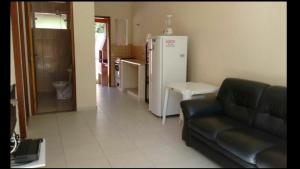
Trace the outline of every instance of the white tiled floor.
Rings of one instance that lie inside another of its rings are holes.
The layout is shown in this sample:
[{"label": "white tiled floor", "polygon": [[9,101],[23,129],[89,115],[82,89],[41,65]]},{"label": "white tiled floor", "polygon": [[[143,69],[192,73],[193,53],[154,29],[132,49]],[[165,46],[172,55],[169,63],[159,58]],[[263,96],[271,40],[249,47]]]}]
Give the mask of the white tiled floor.
[{"label": "white tiled floor", "polygon": [[147,103],[139,102],[131,96],[121,92],[114,88],[103,87],[97,86],[98,97],[97,95],[98,111],[71,112],[48,114],[33,116],[31,119],[28,127],[29,137],[33,138],[40,137],[45,137],[47,141],[46,150],[46,155],[47,167],[103,167],[107,168],[114,167],[145,167],[149,168],[162,167],[220,167],[199,152],[185,145],[181,138],[182,124],[179,124],[178,117],[168,117],[164,127],[161,123],[161,119],[148,112]]}]

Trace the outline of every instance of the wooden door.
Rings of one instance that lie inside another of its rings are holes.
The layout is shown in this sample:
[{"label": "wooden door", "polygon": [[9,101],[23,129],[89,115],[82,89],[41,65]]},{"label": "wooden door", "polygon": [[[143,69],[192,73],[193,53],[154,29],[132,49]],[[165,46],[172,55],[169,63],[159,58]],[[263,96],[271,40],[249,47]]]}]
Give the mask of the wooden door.
[{"label": "wooden door", "polygon": [[110,18],[108,17],[95,17],[95,22],[101,23],[105,23],[106,30],[106,34],[104,44],[102,50],[99,51],[100,55],[99,60],[101,68],[101,84],[104,86],[110,86]]},{"label": "wooden door", "polygon": [[[38,92],[56,92],[52,82],[55,81],[68,81],[69,77],[68,68],[71,68],[72,72],[71,78],[72,80],[72,99],[73,105],[70,111],[76,110],[76,83],[75,66],[73,24],[73,6],[72,2],[63,2],[59,3],[55,2],[25,2],[25,9],[26,29],[28,37],[27,43],[28,51],[29,72],[30,90],[32,110],[32,114],[35,115],[38,111],[37,109],[39,100],[38,97]],[[43,15],[48,17],[52,14],[53,15],[61,16],[67,23],[65,28],[54,28],[50,26],[49,28],[45,27],[37,26],[37,19]],[[60,60],[61,57],[66,57],[67,59]]]},{"label": "wooden door", "polygon": [[110,86],[110,18],[108,17],[96,17],[94,22],[105,23],[106,31],[106,35],[103,47],[101,51],[99,51],[101,54],[100,62],[101,66],[101,84],[104,86]]}]

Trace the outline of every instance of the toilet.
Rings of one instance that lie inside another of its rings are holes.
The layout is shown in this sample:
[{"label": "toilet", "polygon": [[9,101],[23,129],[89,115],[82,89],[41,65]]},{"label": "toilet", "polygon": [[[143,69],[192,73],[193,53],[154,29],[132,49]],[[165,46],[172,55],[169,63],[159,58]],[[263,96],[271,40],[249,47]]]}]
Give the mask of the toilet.
[{"label": "toilet", "polygon": [[66,70],[69,72],[69,77],[68,81],[55,81],[51,84],[56,88],[57,100],[66,100],[71,98],[72,96],[72,89],[71,78],[71,74],[72,70],[70,69]]}]

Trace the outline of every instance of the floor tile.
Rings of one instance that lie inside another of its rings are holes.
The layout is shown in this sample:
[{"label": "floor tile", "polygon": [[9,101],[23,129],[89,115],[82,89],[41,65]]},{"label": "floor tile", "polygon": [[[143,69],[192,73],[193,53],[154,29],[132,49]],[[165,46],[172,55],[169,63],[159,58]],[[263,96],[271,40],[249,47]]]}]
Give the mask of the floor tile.
[{"label": "floor tile", "polygon": [[96,145],[83,145],[79,146],[71,148],[66,148],[65,151],[65,155],[68,168],[69,167],[110,167],[109,163],[106,158],[104,154],[100,148]]},{"label": "floor tile", "polygon": [[220,167],[213,162],[194,149],[186,146],[181,137],[182,125],[176,116],[167,118],[165,125],[162,125],[162,119],[150,113],[147,104],[139,101],[125,92],[121,92],[115,88],[97,86],[97,104],[98,110],[81,111],[43,114],[31,117],[28,126],[28,137],[32,138],[43,137],[47,139],[46,151],[47,163],[47,167],[67,167],[74,168],[78,167],[93,168],[102,168],[119,167],[126,168],[145,167],[149,168],[158,167],[188,168],[209,167]]},{"label": "floor tile", "polygon": [[[62,168],[67,167],[65,157],[63,150],[64,149],[53,148],[49,149],[51,148],[46,148],[46,166],[44,167],[49,168]],[[50,141],[51,140],[47,140],[47,145]]]},{"label": "floor tile", "polygon": [[154,164],[148,159],[146,157],[144,154],[137,150],[132,150],[134,151],[129,151],[125,153],[121,153],[113,155],[109,157],[108,157],[111,164],[113,168],[154,168]]},{"label": "floor tile", "polygon": [[98,140],[105,154],[110,157],[111,156],[122,153],[125,153],[129,151],[136,150],[137,150],[137,148],[135,144],[129,139],[126,137],[119,137],[121,138],[113,139],[108,138],[100,139]]}]

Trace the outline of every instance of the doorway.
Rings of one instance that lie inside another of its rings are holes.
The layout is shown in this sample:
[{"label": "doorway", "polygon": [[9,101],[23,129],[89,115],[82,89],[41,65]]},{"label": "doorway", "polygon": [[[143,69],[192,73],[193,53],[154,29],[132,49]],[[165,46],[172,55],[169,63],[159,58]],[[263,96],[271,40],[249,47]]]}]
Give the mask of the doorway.
[{"label": "doorway", "polygon": [[96,15],[95,20],[95,58],[96,78],[96,84],[100,84],[103,86],[110,86],[110,35],[110,17],[97,17]]},{"label": "doorway", "polygon": [[29,44],[31,52],[30,59],[33,63],[31,69],[29,70],[32,75],[32,80],[34,83],[34,88],[32,92],[34,96],[33,103],[36,108],[33,114],[68,111],[72,111],[76,110],[75,76],[74,46],[73,45],[73,31],[72,4],[69,2],[64,2],[55,1],[51,2],[28,2],[27,8],[28,33],[30,40]]}]

